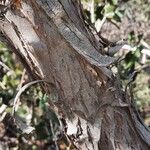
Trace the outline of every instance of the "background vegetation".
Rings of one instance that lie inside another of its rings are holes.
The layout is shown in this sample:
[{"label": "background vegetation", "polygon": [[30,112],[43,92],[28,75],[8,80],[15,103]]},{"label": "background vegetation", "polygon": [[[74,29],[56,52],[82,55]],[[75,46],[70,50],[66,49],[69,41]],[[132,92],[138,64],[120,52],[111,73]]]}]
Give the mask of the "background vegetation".
[{"label": "background vegetation", "polygon": [[[150,0],[106,0],[108,1],[100,0],[82,0],[84,10],[87,22],[94,26],[101,35],[111,41],[116,42],[123,38],[127,40],[127,46],[118,51],[117,55],[124,58],[117,66],[113,67],[114,74],[116,74],[123,86],[122,89],[123,91],[136,70],[136,75],[133,80],[132,85],[130,96],[133,96],[138,107],[138,109],[146,124],[150,127],[150,25]],[[60,126],[59,120],[48,105],[47,101],[56,99],[52,96],[48,97],[37,84],[33,86],[28,87],[26,91],[21,96],[17,111],[18,121],[20,121],[22,125],[16,127],[11,117],[13,101],[20,88],[31,80],[25,70],[17,60],[15,55],[2,43],[0,43],[0,140],[3,141],[5,147],[16,149],[22,149],[22,144],[24,149],[38,149],[45,148],[49,145],[54,148],[53,142],[55,138],[54,133],[57,133]],[[65,149],[67,146],[63,140],[59,140],[59,149]],[[24,123],[28,124],[27,131],[23,127]],[[26,134],[34,128],[35,130],[30,135]],[[107,52],[108,48],[104,50]]]}]

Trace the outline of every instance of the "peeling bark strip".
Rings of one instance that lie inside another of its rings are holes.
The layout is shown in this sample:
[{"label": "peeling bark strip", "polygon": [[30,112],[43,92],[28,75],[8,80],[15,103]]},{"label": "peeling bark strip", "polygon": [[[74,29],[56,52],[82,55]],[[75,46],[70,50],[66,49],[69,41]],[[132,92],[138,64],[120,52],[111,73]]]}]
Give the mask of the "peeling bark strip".
[{"label": "peeling bark strip", "polygon": [[108,77],[112,78],[112,72],[107,67],[117,59],[102,55],[98,50],[101,46],[86,25],[85,26],[79,4],[76,0],[32,0],[28,1],[24,0],[14,0],[12,5],[15,7],[9,7],[4,15],[5,19],[0,21],[1,39],[8,43],[16,54],[21,58],[24,65],[36,79],[43,79],[53,84],[55,89],[50,89],[49,93],[57,97],[57,101],[55,103],[65,118],[68,126],[67,131],[68,135],[72,135],[76,140],[75,144],[78,149],[101,150],[130,150],[134,149],[139,150],[148,150],[150,145],[150,134],[149,129],[145,128],[139,120],[134,110],[127,101],[125,102],[122,92],[118,87],[117,80],[114,76],[112,81]]},{"label": "peeling bark strip", "polygon": [[[74,50],[78,53],[91,64],[98,67],[107,66],[108,66],[116,61],[116,59],[108,56],[104,56],[99,53],[92,45],[89,40],[85,35],[80,32],[72,20],[69,20],[68,16],[69,12],[66,13],[61,4],[63,2],[56,0],[51,1],[47,0],[41,1],[43,0],[37,0],[38,4],[43,8],[48,16],[54,21],[54,23],[57,27],[62,36],[66,39],[67,42],[69,42],[70,46],[74,48]],[[108,76],[105,71],[104,73],[109,77],[110,77],[109,73]],[[66,2],[67,4],[67,1]]]}]

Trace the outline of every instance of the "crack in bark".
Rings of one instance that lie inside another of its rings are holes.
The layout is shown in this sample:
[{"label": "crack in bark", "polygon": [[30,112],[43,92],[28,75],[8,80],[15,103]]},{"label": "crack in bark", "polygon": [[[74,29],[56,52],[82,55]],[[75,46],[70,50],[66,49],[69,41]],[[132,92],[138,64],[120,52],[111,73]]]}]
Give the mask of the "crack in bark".
[{"label": "crack in bark", "polygon": [[13,28],[16,33],[16,34],[20,40],[23,48],[24,48],[25,51],[27,55],[28,61],[29,62],[31,63],[30,67],[34,67],[30,69],[33,70],[34,70],[36,74],[39,78],[41,78],[41,74],[40,73],[37,69],[39,68],[37,66],[36,68],[34,61],[33,63],[31,56],[30,58],[30,54],[29,54],[27,49],[26,48],[25,42],[21,35],[21,34],[18,28],[12,20],[11,24]]},{"label": "crack in bark", "polygon": [[[40,18],[43,18],[38,14],[34,16],[36,16],[44,22],[38,22],[39,25],[44,24],[49,25],[48,29],[53,26],[54,32],[51,30],[52,34],[45,33],[43,34],[47,34],[44,39],[42,34],[39,39],[44,41],[48,45],[43,52],[42,45],[39,50],[36,46],[39,46],[37,41],[33,47],[35,52],[35,58],[41,63],[45,64],[44,60],[46,56],[46,62],[51,63],[56,67],[55,70],[51,70],[53,74],[51,74],[49,66],[44,66],[43,70],[45,78],[54,80],[54,82],[60,90],[60,102],[59,100],[60,106],[59,110],[62,111],[62,115],[66,115],[69,119],[73,121],[75,117],[80,116],[81,118],[80,112],[83,113],[87,117],[85,118],[83,117],[86,123],[82,125],[82,130],[79,121],[78,124],[79,129],[76,133],[78,136],[81,134],[86,132],[85,142],[89,137],[89,141],[93,144],[96,150],[97,142],[98,140],[91,134],[93,127],[97,127],[96,123],[92,126],[90,120],[87,128],[88,114],[97,110],[98,106],[92,104],[95,100],[109,102],[112,97],[112,100],[118,99],[118,93],[110,91],[110,93],[104,94],[106,89],[110,87],[110,84],[114,84],[112,79],[111,81],[106,77],[107,73],[103,74],[108,69],[105,67],[101,68],[102,65],[106,66],[110,64],[105,59],[106,57],[101,54],[97,53],[97,49],[93,45],[90,40],[88,35],[84,35],[77,25],[72,22],[70,17],[66,15],[66,10],[62,7],[61,3],[59,3],[60,7],[54,2],[60,2],[62,0],[56,1],[48,0],[35,0],[37,1],[32,1],[29,5],[33,4],[33,8],[36,13],[36,8],[41,14],[46,16],[43,20]],[[98,111],[96,115],[100,115],[100,117],[95,117],[98,123],[98,130],[101,130],[100,144],[105,144],[105,146],[101,145],[100,149],[105,148],[105,149],[109,148],[114,149],[114,145],[116,138],[115,134],[117,134],[115,121],[113,110],[115,110],[115,107],[105,107],[101,113]],[[122,112],[122,117],[125,119],[121,122],[124,124],[124,129],[121,133],[127,136],[122,139],[119,139],[119,143],[124,149],[129,142],[129,147],[135,147],[138,142],[142,145],[147,148],[148,146],[148,137],[143,137],[142,141],[138,135],[142,135],[136,129],[135,122],[143,132],[147,132],[140,125],[137,118],[131,115],[133,114],[127,109],[120,109],[120,112]],[[22,56],[24,51],[30,55],[30,48],[24,39],[21,39],[25,36],[19,37],[14,31],[10,34],[5,35],[9,37],[10,42],[18,48],[23,51],[22,53],[16,50]],[[96,71],[103,81],[103,86],[99,90],[103,89],[99,95],[97,91],[95,83],[91,89],[91,83],[96,81],[96,77],[90,78],[90,73],[86,71],[85,65],[81,66],[84,62],[91,65]],[[24,56],[24,60],[31,72],[34,71],[34,67],[30,66],[31,62],[30,61],[31,57],[25,58]],[[66,59],[65,62],[68,68],[60,65],[61,61],[59,60],[63,57]],[[71,71],[73,72],[76,68],[73,66],[77,66],[77,71],[79,76],[74,75]],[[71,62],[69,58],[70,54],[75,57],[75,61]],[[70,92],[74,90],[69,88],[74,85],[76,91]],[[56,40],[60,39],[62,44],[57,44]],[[18,42],[13,40],[13,33]],[[73,109],[81,111],[77,114]],[[36,57],[39,52],[42,57]],[[52,56],[58,56],[56,61]],[[41,29],[42,32],[39,32],[39,36],[45,30]],[[72,81],[78,79],[78,83]],[[75,87],[80,83],[81,83],[80,87]],[[2,23],[0,22],[1,28],[3,29]],[[93,134],[99,138],[97,133]],[[51,57],[50,54],[51,50],[53,52]],[[31,28],[33,27],[27,26],[25,28]],[[36,76],[36,72],[33,72],[34,76]],[[48,1],[49,5],[44,3]],[[69,76],[69,82],[66,77]],[[80,134],[79,130],[83,131]],[[25,20],[28,18],[21,18]],[[24,29],[19,28],[20,31]],[[52,59],[48,61],[49,57]],[[132,121],[136,119],[137,122]],[[84,144],[84,147],[86,145],[86,141]],[[18,25],[16,22],[12,22]],[[44,26],[38,26],[42,28]],[[48,50],[48,57],[47,55],[47,50]],[[68,56],[66,58],[64,54]],[[102,121],[102,127],[100,126]],[[71,0],[68,2],[72,3]],[[14,16],[13,12],[11,15]],[[52,47],[52,49],[49,49],[48,48]],[[43,56],[44,52],[46,54]],[[104,130],[102,132],[101,128]],[[89,145],[87,144],[87,148],[91,143]],[[46,18],[45,22],[43,21]],[[77,101],[80,100],[80,103]],[[145,143],[143,144],[144,139]],[[139,149],[139,146],[136,148]],[[113,96],[109,95],[112,94]]]},{"label": "crack in bark", "polygon": [[[99,66],[107,66],[113,63],[117,60],[115,59],[107,56],[103,56],[95,50],[94,46],[93,48],[89,40],[84,36],[80,37],[81,35],[77,28],[72,26],[74,25],[72,23],[71,25],[67,24],[71,27],[67,27],[64,22],[64,10],[62,10],[61,6],[57,5],[55,3],[54,7],[58,7],[59,6],[60,10],[60,11],[55,12],[56,10],[52,8],[47,8],[48,7],[44,5],[40,7],[44,8],[42,9],[46,8],[46,13],[52,20],[53,18],[53,20],[55,24],[58,28],[60,32],[64,37],[71,45],[77,52],[78,53],[82,56],[83,54],[83,58],[87,58],[88,61],[94,65]],[[53,16],[50,14],[49,13],[47,9],[48,9],[52,11],[57,15]],[[81,40],[79,42],[75,43],[75,38],[77,41],[77,39]],[[74,39],[71,42],[70,39],[68,39],[72,37]],[[58,19],[58,15],[60,18],[61,15],[61,19]],[[76,34],[75,34],[72,36],[73,32],[74,34],[76,31]],[[95,57],[97,57],[97,60],[95,60]],[[42,1],[38,0],[39,3]],[[67,28],[69,29],[67,33]],[[78,34],[76,37],[77,32]],[[56,1],[57,2],[59,3],[60,2]],[[62,31],[65,30],[65,32]],[[105,72],[104,72],[105,74],[107,73]],[[51,3],[50,1],[49,4]],[[69,37],[67,36],[70,35]],[[88,47],[87,45],[88,43]]]}]

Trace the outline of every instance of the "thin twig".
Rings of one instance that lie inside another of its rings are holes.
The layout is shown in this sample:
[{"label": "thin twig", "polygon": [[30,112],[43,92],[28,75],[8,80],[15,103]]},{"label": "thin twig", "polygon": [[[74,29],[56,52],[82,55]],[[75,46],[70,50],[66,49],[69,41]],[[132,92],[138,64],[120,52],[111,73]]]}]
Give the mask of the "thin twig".
[{"label": "thin twig", "polygon": [[1,61],[0,60],[0,65],[5,69],[8,71],[12,71],[6,64]]},{"label": "thin twig", "polygon": [[21,77],[20,83],[17,88],[18,92],[20,90],[24,82],[25,75],[26,73],[26,69],[24,69]]},{"label": "thin twig", "polygon": [[100,32],[102,27],[106,20],[106,16],[105,15],[101,21],[99,28],[99,31],[97,32]]},{"label": "thin twig", "polygon": [[19,98],[21,95],[26,89],[34,84],[41,82],[45,82],[49,84],[53,84],[45,80],[35,80],[37,81],[33,81],[29,83],[28,83],[21,88],[16,95],[13,103],[12,115],[14,116],[17,104],[18,104],[19,100]]},{"label": "thin twig", "polygon": [[56,148],[56,150],[60,150],[59,149],[57,142],[57,138],[56,135],[54,131],[53,125],[51,119],[50,122],[49,120],[50,124],[52,134]]}]

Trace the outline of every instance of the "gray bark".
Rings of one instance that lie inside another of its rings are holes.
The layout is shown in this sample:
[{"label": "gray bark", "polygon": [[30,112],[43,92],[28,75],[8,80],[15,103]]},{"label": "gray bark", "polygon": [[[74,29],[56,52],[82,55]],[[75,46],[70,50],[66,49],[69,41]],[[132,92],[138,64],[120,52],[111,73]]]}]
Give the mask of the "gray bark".
[{"label": "gray bark", "polygon": [[21,0],[21,7],[14,5],[14,9],[8,8],[8,9],[4,19],[0,21],[1,40],[6,42],[11,49],[16,53],[34,80],[39,79],[50,81],[54,86],[48,92],[46,87],[45,91],[55,95],[55,104],[63,117],[66,119],[68,126],[67,134],[73,134],[77,135],[77,126],[83,132],[77,138],[76,146],[80,149],[86,149],[113,150],[117,149],[122,150],[130,150],[134,149],[139,150],[148,150],[150,145],[150,130],[144,126],[139,119],[134,108],[130,104],[129,99],[124,98],[124,94],[119,88],[117,79],[112,73],[108,66],[116,61],[116,59],[102,54],[102,45],[98,41],[97,37],[92,34],[84,20],[80,5],[76,0],[33,0],[29,1]]}]

